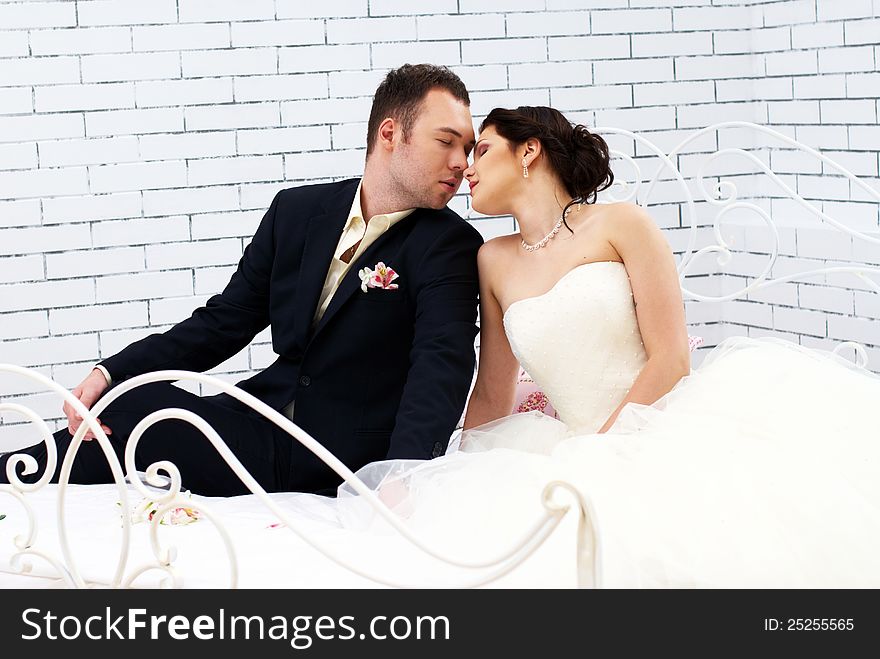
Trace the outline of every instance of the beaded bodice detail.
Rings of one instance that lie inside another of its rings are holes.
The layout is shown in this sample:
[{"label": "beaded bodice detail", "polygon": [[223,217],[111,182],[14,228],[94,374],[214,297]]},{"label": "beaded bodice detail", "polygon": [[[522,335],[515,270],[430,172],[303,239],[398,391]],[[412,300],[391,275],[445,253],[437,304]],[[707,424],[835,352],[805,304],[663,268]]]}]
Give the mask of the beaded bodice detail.
[{"label": "beaded bodice detail", "polygon": [[547,395],[562,421],[574,432],[596,432],[620,403],[631,387],[647,359],[639,331],[632,291],[626,270],[621,262],[601,261],[579,265],[568,272],[546,293],[511,303],[504,315],[504,326],[511,348],[523,367]]}]

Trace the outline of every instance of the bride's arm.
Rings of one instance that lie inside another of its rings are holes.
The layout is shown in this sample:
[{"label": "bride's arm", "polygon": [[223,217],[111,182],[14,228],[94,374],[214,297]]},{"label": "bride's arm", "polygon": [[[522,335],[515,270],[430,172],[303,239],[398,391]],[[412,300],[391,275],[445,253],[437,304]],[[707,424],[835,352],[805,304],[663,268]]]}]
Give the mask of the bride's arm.
[{"label": "bride's arm", "polygon": [[674,259],[670,247],[656,224],[641,207],[630,204],[619,204],[619,211],[609,218],[610,242],[621,258],[629,276],[635,303],[638,324],[647,357],[647,361],[627,395],[598,432],[604,432],[609,429],[626,403],[633,402],[648,405],[655,402],[669,391],[690,369],[690,358],[682,295]]},{"label": "bride's arm", "polygon": [[493,267],[505,261],[496,241],[489,241],[482,246],[478,254],[478,261],[480,285],[480,347],[477,379],[468,404],[464,425],[465,430],[510,414],[512,410],[515,395],[516,377],[519,368],[518,363],[512,352],[503,327],[503,316],[501,307],[492,289]]}]

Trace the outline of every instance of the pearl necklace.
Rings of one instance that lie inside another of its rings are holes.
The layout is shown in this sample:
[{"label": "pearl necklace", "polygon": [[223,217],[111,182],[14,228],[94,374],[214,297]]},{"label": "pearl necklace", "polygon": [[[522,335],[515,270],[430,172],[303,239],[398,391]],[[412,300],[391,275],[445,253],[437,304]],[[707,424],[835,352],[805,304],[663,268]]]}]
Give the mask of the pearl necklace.
[{"label": "pearl necklace", "polygon": [[[567,217],[572,211],[573,206],[569,206],[549,233],[545,237],[535,244],[529,244],[523,239],[521,239],[521,246],[528,252],[533,252],[544,247],[557,235],[561,228]],[[577,204],[577,209],[580,209],[581,203]]]}]

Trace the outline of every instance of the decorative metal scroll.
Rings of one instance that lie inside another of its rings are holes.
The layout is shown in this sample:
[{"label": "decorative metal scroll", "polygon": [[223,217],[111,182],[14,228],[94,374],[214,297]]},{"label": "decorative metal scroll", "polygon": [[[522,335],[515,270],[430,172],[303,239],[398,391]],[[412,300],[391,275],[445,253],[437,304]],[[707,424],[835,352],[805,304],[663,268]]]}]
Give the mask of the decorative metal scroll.
[{"label": "decorative metal scroll", "polygon": [[[379,584],[395,587],[416,587],[421,584],[400,582],[392,575],[380,574],[342,558],[334,547],[310,537],[298,520],[273,501],[237,458],[211,425],[194,413],[181,409],[164,409],[148,415],[134,428],[126,444],[124,472],[98,420],[104,409],[124,393],[144,384],[162,381],[192,381],[215,387],[256,411],[289,434],[336,472],[373,510],[414,547],[443,564],[475,572],[475,576],[451,587],[477,587],[491,583],[515,569],[546,541],[569,511],[578,517],[578,544],[589,535],[588,546],[579,546],[577,554],[581,563],[577,570],[583,585],[600,586],[600,544],[589,499],[569,484],[558,480],[547,484],[542,495],[543,513],[507,549],[491,556],[474,557],[469,547],[467,557],[449,555],[438,551],[416,535],[378,496],[336,457],[296,424],[252,395],[215,377],[186,371],[161,371],[134,377],[113,388],[89,410],[67,390],[35,370],[0,363],[0,372],[15,373],[46,386],[74,407],[84,420],[71,442],[59,471],[56,521],[61,547],[61,557],[39,547],[38,523],[26,496],[47,486],[57,460],[55,442],[45,422],[27,408],[14,404],[0,404],[0,411],[21,413],[40,428],[49,456],[48,467],[35,484],[23,483],[16,473],[16,464],[25,463],[24,475],[36,473],[37,463],[27,454],[12,455],[6,468],[10,485],[0,485],[0,492],[12,495],[25,509],[29,532],[14,539],[18,551],[13,557],[13,567],[24,574],[32,568],[29,557],[47,561],[67,585],[81,588],[89,585],[82,577],[69,540],[65,507],[71,468],[87,429],[92,431],[110,466],[124,511],[129,509],[125,474],[138,492],[159,506],[151,521],[150,540],[154,562],[129,568],[131,525],[129,515],[123,515],[120,545],[114,573],[108,584],[112,587],[127,587],[146,572],[159,571],[165,575],[161,585],[180,587],[183,582],[174,565],[178,552],[175,546],[164,546],[159,537],[160,521],[165,513],[179,506],[195,508],[215,525],[229,560],[229,587],[238,586],[239,562],[233,539],[219,516],[205,503],[182,497],[180,472],[173,463],[160,460],[146,469],[146,484],[165,487],[167,477],[171,481],[165,494],[148,490],[135,467],[135,451],[146,429],[164,419],[180,419],[199,429],[251,493],[289,529],[307,544],[349,572]],[[555,492],[567,492],[574,497],[571,504],[561,504],[553,498]]]},{"label": "decorative metal scroll", "polygon": [[[823,222],[856,239],[880,246],[880,236],[874,236],[853,229],[808,201],[753,153],[743,148],[724,148],[707,155],[700,167],[695,180],[707,203],[718,208],[712,227],[716,243],[697,249],[697,213],[694,197],[675,161],[684,149],[705,135],[732,128],[753,130],[809,155],[845,177],[874,200],[880,203],[880,193],[838,163],[814,149],[773,129],[750,122],[732,121],[713,124],[686,137],[667,154],[645,137],[623,129],[599,127],[594,130],[604,136],[620,135],[632,140],[658,159],[662,165],[647,182],[637,159],[616,149],[609,149],[612,157],[625,163],[636,175],[630,180],[616,177],[617,187],[621,188],[623,194],[605,196],[610,201],[647,201],[664,172],[681,185],[682,207],[686,213],[689,226],[688,244],[679,261],[678,268],[684,296],[693,300],[719,302],[741,298],[751,292],[797,279],[833,273],[850,273],[866,283],[875,292],[880,293],[880,284],[868,275],[880,276],[880,267],[864,265],[825,267],[774,278],[769,277],[779,253],[779,236],[776,223],[764,209],[752,202],[738,199],[738,187],[734,181],[720,180],[711,188],[707,182],[707,170],[711,164],[725,157],[736,156],[746,159],[800,207]],[[737,209],[753,213],[769,229],[772,239],[766,264],[745,286],[725,295],[707,297],[689,289],[683,284],[693,265],[702,255],[715,254],[718,267],[723,268],[731,262],[734,253],[722,236],[722,225],[729,214]]]}]

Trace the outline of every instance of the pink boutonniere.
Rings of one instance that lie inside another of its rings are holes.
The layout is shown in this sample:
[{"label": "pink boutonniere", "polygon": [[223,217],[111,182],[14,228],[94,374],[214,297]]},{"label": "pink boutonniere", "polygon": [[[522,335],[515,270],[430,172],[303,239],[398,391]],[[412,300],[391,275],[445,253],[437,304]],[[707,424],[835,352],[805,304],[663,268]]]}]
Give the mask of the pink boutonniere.
[{"label": "pink boutonniere", "polygon": [[400,277],[394,270],[380,261],[376,265],[373,269],[368,268],[364,268],[358,273],[361,280],[361,288],[363,292],[367,292],[369,288],[377,288],[387,290],[393,290],[398,289],[399,285],[393,282]]}]

